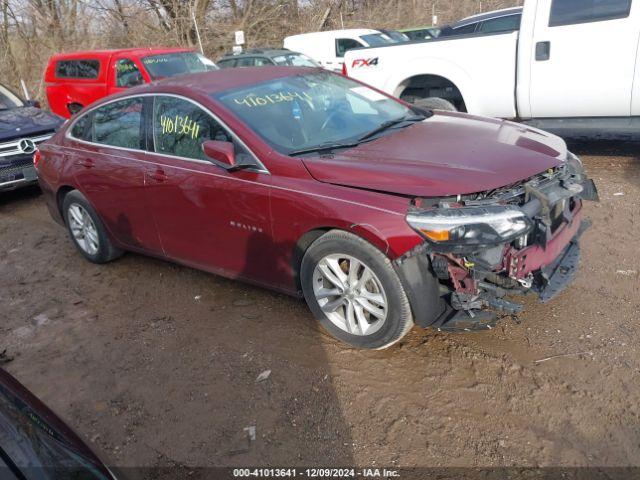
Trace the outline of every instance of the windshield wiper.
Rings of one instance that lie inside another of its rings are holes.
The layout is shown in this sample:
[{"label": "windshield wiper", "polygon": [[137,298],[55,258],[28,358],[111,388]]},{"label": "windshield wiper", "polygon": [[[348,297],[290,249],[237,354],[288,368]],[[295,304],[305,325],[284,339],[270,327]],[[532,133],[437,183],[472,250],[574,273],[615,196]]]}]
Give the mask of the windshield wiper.
[{"label": "windshield wiper", "polygon": [[396,119],[387,121],[383,123],[378,127],[359,138],[359,142],[361,142],[371,138],[397,125],[407,122],[415,122],[424,120],[426,117],[422,115],[417,115],[409,117],[405,116],[401,118]]},{"label": "windshield wiper", "polygon": [[309,153],[317,153],[328,152],[339,149],[348,148],[352,148],[358,146],[361,142],[354,142],[350,143],[328,143],[322,144],[312,147],[296,150],[292,151],[287,154],[290,156],[295,156],[304,154]]}]

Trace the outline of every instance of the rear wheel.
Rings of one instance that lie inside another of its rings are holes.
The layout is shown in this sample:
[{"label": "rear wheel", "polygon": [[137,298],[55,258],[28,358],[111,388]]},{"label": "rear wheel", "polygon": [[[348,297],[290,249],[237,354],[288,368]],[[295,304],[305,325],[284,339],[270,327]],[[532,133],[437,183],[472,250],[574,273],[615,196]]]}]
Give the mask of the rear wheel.
[{"label": "rear wheel", "polygon": [[333,336],[355,347],[373,349],[387,348],[402,338],[414,326],[409,303],[401,283],[388,258],[371,244],[348,232],[334,230],[322,236],[311,245],[304,255],[301,270],[301,278],[304,296],[311,310],[326,330]]},{"label": "rear wheel", "polygon": [[93,263],[106,263],[122,255],[122,251],[113,246],[99,217],[87,200],[79,191],[75,190],[70,192],[64,197],[63,204],[63,212],[65,221],[71,238],[77,248],[83,256]]}]

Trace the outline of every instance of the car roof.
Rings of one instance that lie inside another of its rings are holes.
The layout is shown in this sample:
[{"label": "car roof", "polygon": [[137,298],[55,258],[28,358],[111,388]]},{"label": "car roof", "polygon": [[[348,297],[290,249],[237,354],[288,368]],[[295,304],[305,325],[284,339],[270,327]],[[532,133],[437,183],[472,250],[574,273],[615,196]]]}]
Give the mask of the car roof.
[{"label": "car roof", "polygon": [[195,50],[188,48],[147,47],[145,48],[110,49],[88,50],[56,54],[51,57],[52,60],[72,59],[76,59],[92,57],[110,57],[119,54],[126,54],[137,57],[152,54],[161,54],[174,53],[191,52]]},{"label": "car roof", "polygon": [[302,38],[325,37],[333,37],[337,38],[343,35],[346,36],[360,36],[364,35],[380,33],[378,30],[372,29],[341,29],[337,30],[332,30],[316,32],[305,33],[286,37],[290,39],[293,38]]},{"label": "car roof", "polygon": [[171,93],[184,95],[197,94],[209,96],[234,88],[244,87],[276,79],[314,72],[327,72],[320,67],[265,66],[263,67],[250,67],[238,69],[230,68],[195,74],[172,77],[129,89],[118,96],[128,96],[137,94],[160,93]]},{"label": "car roof", "polygon": [[238,54],[229,53],[220,58],[220,60],[225,60],[234,58],[251,57],[259,56],[272,57],[289,54],[301,55],[297,52],[282,48],[257,48],[255,49],[251,49]]},{"label": "car roof", "polygon": [[408,32],[424,30],[437,29],[440,27],[430,26],[423,26],[421,27],[412,27],[399,29],[398,31],[403,33]]},{"label": "car roof", "polygon": [[524,7],[512,7],[478,14],[471,16],[465,18],[449,25],[449,26],[453,28],[460,27],[470,24],[501,17],[506,16],[522,13]]}]

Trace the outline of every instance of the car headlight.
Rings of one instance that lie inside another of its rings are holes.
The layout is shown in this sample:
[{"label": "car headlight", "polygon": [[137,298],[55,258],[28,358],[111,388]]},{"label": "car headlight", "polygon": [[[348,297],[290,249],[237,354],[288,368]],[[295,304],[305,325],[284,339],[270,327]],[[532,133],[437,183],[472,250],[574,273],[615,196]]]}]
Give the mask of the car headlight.
[{"label": "car headlight", "polygon": [[522,210],[516,207],[508,206],[484,206],[482,207],[439,208],[429,210],[407,213],[407,222],[427,239],[439,245],[456,246],[477,246],[492,245],[509,242],[529,232],[533,226],[531,221]]}]

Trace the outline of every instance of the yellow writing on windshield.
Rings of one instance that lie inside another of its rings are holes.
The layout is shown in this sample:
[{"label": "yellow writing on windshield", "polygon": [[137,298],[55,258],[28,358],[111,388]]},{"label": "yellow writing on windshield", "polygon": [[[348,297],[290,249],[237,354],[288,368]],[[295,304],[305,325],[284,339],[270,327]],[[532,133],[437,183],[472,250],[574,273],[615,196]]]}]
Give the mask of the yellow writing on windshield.
[{"label": "yellow writing on windshield", "polygon": [[251,93],[243,98],[235,98],[234,102],[239,105],[244,105],[250,108],[256,107],[260,107],[283,102],[292,102],[297,99],[308,102],[312,102],[312,98],[307,92],[288,92],[283,91],[275,93],[259,96]]},{"label": "yellow writing on windshield", "polygon": [[123,73],[131,72],[133,71],[137,71],[138,69],[136,65],[131,63],[119,63],[118,65],[117,63],[117,68],[118,72]]},{"label": "yellow writing on windshield", "polygon": [[169,58],[165,57],[148,57],[143,59],[143,63],[146,64],[169,63]]},{"label": "yellow writing on windshield", "polygon": [[170,117],[161,114],[160,121],[163,135],[168,134],[185,135],[194,139],[198,138],[200,127],[195,121],[189,118],[189,116],[183,116],[177,115]]}]

